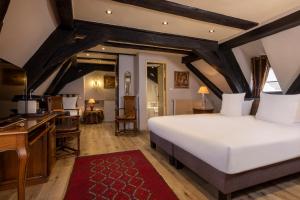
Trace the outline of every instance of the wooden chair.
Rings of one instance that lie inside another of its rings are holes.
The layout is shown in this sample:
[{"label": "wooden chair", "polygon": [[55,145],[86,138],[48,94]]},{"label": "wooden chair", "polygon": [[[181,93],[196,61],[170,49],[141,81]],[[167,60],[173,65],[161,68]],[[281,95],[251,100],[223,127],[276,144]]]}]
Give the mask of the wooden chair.
[{"label": "wooden chair", "polygon": [[[61,96],[53,96],[47,98],[49,112],[55,112],[57,113],[56,122],[56,132],[57,146],[56,155],[57,159],[65,157],[72,155],[79,156],[80,152],[80,122],[79,109],[69,109],[65,110],[63,107],[63,103],[62,98]],[[75,149],[71,147],[70,146],[71,141],[75,138],[77,139],[77,148]],[[78,114],[74,116],[70,116],[69,110],[76,110]],[[61,154],[61,151],[65,153]]]},{"label": "wooden chair", "polygon": [[[129,131],[137,131],[137,117],[135,103],[136,105],[136,100],[135,96],[124,96],[124,107],[116,110],[116,115],[115,122],[116,126],[115,131],[115,135],[119,135],[117,134],[123,131],[124,132],[131,130]],[[128,124],[133,123],[133,128],[132,130],[128,129],[126,129],[126,124],[130,123]],[[120,123],[123,123],[123,130],[120,130]],[[120,112],[121,111],[123,112]]]}]

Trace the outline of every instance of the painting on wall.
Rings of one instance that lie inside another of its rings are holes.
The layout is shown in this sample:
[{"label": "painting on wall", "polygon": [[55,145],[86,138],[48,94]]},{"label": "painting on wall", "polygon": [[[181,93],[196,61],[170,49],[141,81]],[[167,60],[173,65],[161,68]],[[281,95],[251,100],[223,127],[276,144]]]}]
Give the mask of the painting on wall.
[{"label": "painting on wall", "polygon": [[187,71],[175,71],[174,74],[174,88],[189,88],[189,72]]},{"label": "painting on wall", "polygon": [[105,75],[104,78],[104,89],[114,89],[115,87],[115,76],[113,76]]}]

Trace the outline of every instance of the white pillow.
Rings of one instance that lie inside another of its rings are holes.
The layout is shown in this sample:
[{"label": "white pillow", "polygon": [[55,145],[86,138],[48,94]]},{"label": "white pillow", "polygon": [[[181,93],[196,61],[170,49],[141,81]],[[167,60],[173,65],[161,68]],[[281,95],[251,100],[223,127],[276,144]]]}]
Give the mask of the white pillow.
[{"label": "white pillow", "polygon": [[222,97],[222,103],[221,112],[219,112],[223,115],[230,116],[242,116],[242,105],[244,101],[244,99],[245,93],[240,93],[238,94],[223,94]]},{"label": "white pillow", "polygon": [[63,108],[66,109],[76,109],[76,105],[77,99],[79,97],[63,97]]},{"label": "white pillow", "polygon": [[245,100],[242,105],[242,113],[243,117],[245,115],[250,115],[252,107],[252,105],[254,101],[255,100]]},{"label": "white pillow", "polygon": [[260,97],[260,101],[258,109],[256,116],[257,119],[273,122],[285,124],[291,124],[295,123],[300,120],[299,119],[298,112],[300,104],[300,95],[278,95],[262,93]]}]

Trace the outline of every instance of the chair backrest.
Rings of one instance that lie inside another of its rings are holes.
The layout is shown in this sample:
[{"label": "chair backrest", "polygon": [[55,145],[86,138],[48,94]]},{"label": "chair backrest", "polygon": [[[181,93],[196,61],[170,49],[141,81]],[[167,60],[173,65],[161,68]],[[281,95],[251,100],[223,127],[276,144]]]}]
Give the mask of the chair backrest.
[{"label": "chair backrest", "polygon": [[48,109],[49,112],[56,111],[62,111],[64,110],[63,105],[63,100],[62,96],[49,96],[51,97],[47,97]]},{"label": "chair backrest", "polygon": [[136,99],[135,101],[136,97],[134,96],[124,96],[124,115],[127,117],[136,117],[136,106],[135,108]]}]

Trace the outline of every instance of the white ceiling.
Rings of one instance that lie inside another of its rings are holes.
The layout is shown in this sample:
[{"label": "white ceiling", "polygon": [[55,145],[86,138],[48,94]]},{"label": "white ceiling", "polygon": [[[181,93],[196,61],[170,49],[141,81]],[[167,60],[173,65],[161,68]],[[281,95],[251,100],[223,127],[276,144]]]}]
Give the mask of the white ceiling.
[{"label": "white ceiling", "polygon": [[[73,0],[74,15],[75,19],[97,22],[141,29],[160,32],[193,37],[222,41],[244,32],[243,30],[215,24],[203,22],[187,18],[138,7],[111,1],[112,0]],[[231,16],[262,23],[285,15],[300,8],[300,0],[220,0],[216,1],[208,0],[169,0],[174,2],[191,6]],[[108,15],[104,12],[108,9],[112,10],[112,15]],[[169,25],[162,25],[162,21],[168,21]],[[214,29],[215,33],[209,33],[209,29]]]},{"label": "white ceiling", "polygon": [[286,14],[293,10],[299,9],[300,4],[300,0],[168,0],[176,3],[183,4],[193,7],[199,8],[205,10],[222,14],[238,18],[252,21],[262,23]]}]

